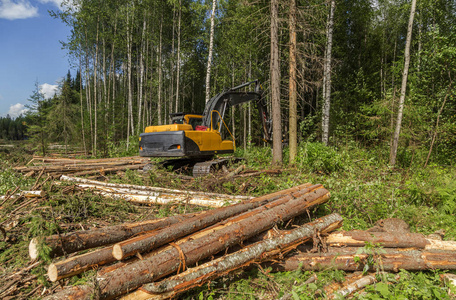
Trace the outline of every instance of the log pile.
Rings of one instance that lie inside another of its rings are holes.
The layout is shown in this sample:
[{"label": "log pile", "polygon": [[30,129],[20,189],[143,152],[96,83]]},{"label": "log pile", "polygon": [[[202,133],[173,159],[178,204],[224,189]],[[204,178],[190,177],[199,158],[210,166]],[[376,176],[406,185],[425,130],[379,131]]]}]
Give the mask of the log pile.
[{"label": "log pile", "polygon": [[[336,213],[324,216],[289,230],[278,230],[276,224],[285,222],[289,223],[299,215],[309,216],[309,210],[328,200],[329,192],[320,185],[303,184],[299,186],[232,205],[201,212],[136,223],[126,224],[47,237],[43,242],[50,248],[53,257],[68,256],[49,264],[48,277],[53,282],[79,274],[88,270],[97,270],[95,279],[89,284],[64,288],[44,299],[87,299],[95,297],[101,299],[164,299],[175,298],[182,293],[236,270],[261,263],[275,271],[291,271],[299,268],[308,271],[317,271],[329,269],[338,269],[353,273],[343,286],[334,287],[328,286],[320,293],[330,299],[348,295],[365,286],[378,282],[380,276],[386,278],[387,272],[434,270],[456,270],[456,241],[442,241],[441,233],[429,236],[411,233],[406,223],[398,219],[381,220],[371,230],[333,231],[342,225],[342,217]],[[40,243],[33,239],[30,245],[30,256],[36,258]],[[450,281],[454,279],[447,276],[441,280]],[[283,299],[290,299],[291,294],[286,294]],[[316,275],[309,279],[318,280]],[[90,249],[82,254],[77,252]]]},{"label": "log pile", "polygon": [[119,184],[109,183],[69,176],[61,175],[60,181],[70,182],[75,184],[79,188],[90,190],[105,197],[125,200],[137,204],[148,204],[146,205],[157,204],[162,205],[172,203],[177,203],[195,205],[207,207],[220,207],[237,203],[241,201],[250,199],[253,197],[243,196],[235,196],[204,192],[186,191],[172,189],[133,185],[127,184]]},{"label": "log pile", "polygon": [[35,156],[26,166],[16,167],[14,169],[29,177],[36,176],[42,172],[51,176],[59,176],[63,174],[76,176],[95,175],[93,174],[102,175],[124,171],[128,169],[133,170],[142,169],[145,165],[149,163],[149,159],[137,156],[133,157],[125,157],[101,159],[75,159],[51,157],[43,157]]},{"label": "log pile", "polygon": [[[49,295],[46,299],[88,299],[95,293],[102,299],[109,299],[121,296],[140,288],[135,294],[128,296],[132,299],[149,298],[153,292],[163,298],[174,296],[214,278],[251,264],[277,258],[294,249],[300,244],[312,238],[317,233],[328,233],[341,226],[343,218],[336,214],[326,216],[292,230],[286,231],[274,230],[275,234],[233,252],[250,239],[258,236],[272,228],[278,223],[287,222],[295,217],[303,214],[307,216],[311,208],[329,200],[329,192],[320,185],[305,184],[290,189],[248,200],[240,203],[195,214],[191,214],[151,221],[144,224],[130,224],[45,238],[44,243],[50,247],[55,256],[94,247],[103,247],[52,263],[48,269],[49,280],[55,281],[78,274],[87,270],[97,268],[96,284],[66,288],[53,295]],[[166,282],[153,283],[160,279],[177,273],[178,275],[166,278]],[[35,240],[33,248],[40,244]],[[217,259],[213,259],[215,255],[222,256]]]},{"label": "log pile", "polygon": [[364,271],[371,269],[379,268],[383,271],[398,272],[401,268],[408,271],[439,270],[456,270],[456,241],[443,241],[439,235],[434,234],[427,237],[421,234],[410,232],[406,223],[399,219],[380,220],[378,225],[366,231],[357,230],[333,233],[327,236],[322,242],[328,250],[324,253],[301,252],[293,254],[283,261],[272,266],[277,270],[283,271],[296,270],[300,265],[302,270],[311,270],[316,271],[330,268],[334,268],[346,271]]}]

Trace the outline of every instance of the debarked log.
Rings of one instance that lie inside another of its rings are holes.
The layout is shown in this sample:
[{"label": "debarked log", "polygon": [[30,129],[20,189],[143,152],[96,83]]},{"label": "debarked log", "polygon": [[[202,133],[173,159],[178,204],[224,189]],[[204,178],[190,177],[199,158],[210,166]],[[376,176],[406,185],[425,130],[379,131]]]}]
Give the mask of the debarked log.
[{"label": "debarked log", "polygon": [[[258,207],[286,196],[306,194],[309,190],[305,188],[311,184],[306,184],[299,187],[303,190],[294,188],[277,193],[256,198],[250,201],[227,207],[220,208],[196,214],[190,214],[170,217],[158,220],[147,221],[139,223],[127,224],[86,231],[81,231],[60,236],[56,235],[51,238],[46,238],[48,242],[52,241],[54,245],[60,244],[64,246],[66,250],[75,250],[78,246],[80,250],[85,249],[110,244],[117,238],[117,242],[124,240],[136,234],[152,231],[150,234],[144,234],[132,239],[134,242],[129,244],[134,246],[139,244],[143,245],[145,237],[153,240],[153,248],[157,247],[225,219],[235,215]],[[112,246],[91,252],[51,264],[48,269],[48,276],[51,281],[55,281],[78,274],[92,268],[97,268],[102,265],[115,261],[112,254],[113,250]],[[122,258],[139,251],[129,251],[126,256],[121,252]],[[32,252],[37,254],[36,240],[35,240]],[[290,195],[286,194],[285,191],[290,191]]]},{"label": "debarked log", "polygon": [[[214,254],[239,243],[272,227],[278,222],[285,221],[304,213],[312,207],[325,202],[329,199],[329,192],[320,186],[316,186],[311,192],[303,196],[285,201],[278,200],[260,207],[249,212],[229,219],[205,230],[205,234],[201,234],[195,238],[179,244],[177,242],[164,250],[155,252],[156,254],[97,277],[97,293],[101,299],[111,299],[170,274],[186,266],[190,266]],[[93,287],[88,289],[85,284],[78,289],[73,289],[73,292],[82,294],[82,298],[89,298],[91,293],[95,291]]]},{"label": "debarked log", "polygon": [[418,233],[410,233],[403,232],[399,233],[387,232],[373,232],[357,230],[333,233],[326,238],[326,243],[328,246],[341,247],[364,247],[367,241],[372,244],[387,248],[412,248],[430,250],[456,251],[456,241],[447,241],[435,240],[427,238],[423,235]]},{"label": "debarked log", "polygon": [[174,297],[178,294],[200,285],[210,280],[223,276],[228,273],[253,263],[263,261],[275,257],[280,253],[312,238],[316,231],[323,233],[331,232],[341,226],[343,220],[341,216],[337,214],[332,214],[318,219],[293,230],[281,232],[278,236],[250,245],[238,251],[209,262],[159,282],[150,283],[143,286],[135,292],[123,298],[123,300],[142,299],[164,299]]},{"label": "debarked log", "polygon": [[241,203],[227,207],[211,210],[205,213],[169,227],[153,232],[146,234],[118,243],[113,246],[113,255],[116,259],[121,260],[129,256],[139,253],[147,252],[164,244],[186,235],[197,231],[233,216],[261,206],[273,201],[280,199],[287,201],[295,197],[299,197],[312,192],[312,188],[308,187],[290,194],[280,195],[265,199],[261,201],[256,200],[244,203]]},{"label": "debarked log", "polygon": [[[45,238],[43,242],[46,246],[51,248],[50,256],[55,257],[105,245],[113,244],[126,239],[130,238],[135,235],[148,231],[156,230],[165,227],[181,222],[186,219],[191,218],[199,214],[193,213],[179,215],[158,219],[144,221],[140,222],[110,226],[88,230],[77,231],[64,234],[49,236]],[[38,257],[39,249],[39,238],[33,238],[29,244],[29,254],[32,261]]]},{"label": "debarked log", "polygon": [[333,268],[345,271],[362,271],[367,263],[369,255],[373,258],[374,263],[368,267],[372,269],[378,268],[385,271],[392,272],[397,272],[402,269],[409,271],[414,271],[433,270],[437,269],[444,270],[456,270],[456,253],[452,251],[423,251],[410,249],[390,248],[384,248],[372,253],[364,253],[358,254],[359,248],[353,247],[348,248],[332,249],[327,253],[300,253],[292,255],[282,262],[271,264],[273,270],[280,271],[291,271],[300,268],[303,270],[316,271]]}]

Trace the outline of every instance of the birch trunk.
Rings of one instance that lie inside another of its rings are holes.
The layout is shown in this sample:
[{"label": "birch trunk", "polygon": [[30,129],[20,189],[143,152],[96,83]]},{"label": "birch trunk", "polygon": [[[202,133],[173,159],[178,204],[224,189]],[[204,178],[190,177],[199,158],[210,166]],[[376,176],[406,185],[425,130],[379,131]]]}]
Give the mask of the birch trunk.
[{"label": "birch trunk", "polygon": [[322,142],[327,146],[329,139],[329,130],[330,114],[331,92],[331,71],[332,49],[333,29],[334,25],[334,21],[335,1],[331,0],[329,17],[327,31],[327,42],[325,54],[326,54],[324,68],[324,80],[323,93],[324,97],[322,127]]},{"label": "birch trunk", "polygon": [[215,24],[215,18],[216,0],[213,0],[212,3],[211,17],[210,38],[209,49],[207,66],[206,77],[206,96],[205,100],[206,104],[209,101],[210,97],[210,85],[211,69],[213,50],[213,44]]},{"label": "birch trunk", "polygon": [[405,50],[404,55],[405,60],[404,63],[404,68],[402,76],[401,92],[397,117],[395,131],[393,137],[393,142],[391,147],[390,158],[390,165],[394,166],[396,164],[397,152],[403,114],[407,85],[408,73],[410,61],[410,48],[412,36],[413,24],[416,7],[416,0],[412,0],[409,20],[407,33]]}]

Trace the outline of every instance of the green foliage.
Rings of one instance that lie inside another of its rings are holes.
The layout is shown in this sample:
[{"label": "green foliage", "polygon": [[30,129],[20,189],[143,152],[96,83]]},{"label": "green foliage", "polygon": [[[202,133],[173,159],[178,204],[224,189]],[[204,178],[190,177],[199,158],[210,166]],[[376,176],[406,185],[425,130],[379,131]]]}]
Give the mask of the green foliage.
[{"label": "green foliage", "polygon": [[0,173],[0,195],[5,195],[7,191],[12,192],[16,187],[20,187],[22,190],[26,190],[28,186],[33,185],[33,180],[20,175],[12,170],[9,166],[8,162],[4,161],[5,160],[0,160],[0,166],[2,170]]},{"label": "green foliage", "polygon": [[296,165],[300,168],[309,170],[313,172],[320,173],[328,174],[333,172],[342,170],[344,167],[344,154],[337,152],[334,148],[326,146],[322,143],[308,142],[300,143],[298,147],[298,151],[296,161]]}]

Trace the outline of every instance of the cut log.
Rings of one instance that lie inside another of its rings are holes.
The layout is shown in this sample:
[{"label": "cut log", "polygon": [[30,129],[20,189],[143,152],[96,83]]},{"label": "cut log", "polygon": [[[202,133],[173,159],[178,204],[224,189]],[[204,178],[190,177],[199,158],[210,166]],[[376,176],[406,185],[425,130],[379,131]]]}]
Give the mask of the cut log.
[{"label": "cut log", "polygon": [[11,199],[15,199],[22,196],[28,198],[44,197],[46,193],[44,191],[38,190],[40,191],[25,191],[11,195],[7,196],[0,196],[0,201]]},{"label": "cut log", "polygon": [[[169,217],[155,220],[151,220],[135,223],[112,226],[84,231],[79,231],[65,234],[49,236],[45,238],[44,243],[52,249],[50,255],[51,257],[55,257],[80,251],[87,249],[113,244],[130,238],[135,235],[149,231],[160,229],[193,217],[198,214],[191,213],[183,215]],[[250,201],[255,202],[260,202],[265,200],[295,192],[310,186],[310,184],[306,183],[292,188],[255,198]],[[32,260],[38,258],[38,246],[39,240],[33,237],[29,245],[29,254]]]},{"label": "cut log", "polygon": [[[51,257],[55,257],[105,245],[113,244],[144,232],[155,230],[175,224],[198,215],[193,213],[183,215],[179,215],[158,219],[126,224],[105,227],[88,230],[84,230],[58,235],[54,235],[44,238],[44,244],[52,249],[50,255]],[[39,246],[39,238],[33,238],[29,244],[29,255],[32,260],[38,258]]]},{"label": "cut log", "polygon": [[280,253],[312,238],[316,231],[326,233],[339,228],[342,224],[343,218],[337,214],[333,214],[321,218],[293,230],[282,232],[280,235],[246,247],[239,251],[222,257],[186,271],[163,281],[144,285],[141,289],[123,298],[124,300],[131,299],[161,299],[172,298],[181,293],[206,282],[253,263],[262,261],[276,257]]},{"label": "cut log", "polygon": [[[401,269],[409,271],[418,271],[439,269],[444,270],[456,270],[456,256],[454,251],[424,251],[407,249],[389,248],[383,248],[373,255],[374,263],[370,268],[378,268],[385,271],[392,272],[397,272]],[[307,270],[318,271],[330,268],[333,268],[345,271],[363,271],[369,254],[364,253],[357,254],[359,248],[350,248],[330,249],[330,253],[301,253],[290,256],[284,262],[271,264],[273,269],[279,271],[290,271],[298,269]]]},{"label": "cut log", "polygon": [[[176,216],[150,222],[144,222],[135,224],[115,226],[99,229],[87,231],[81,231],[76,234],[69,234],[61,238],[62,243],[66,249],[75,250],[79,245],[79,251],[85,246],[99,246],[111,243],[115,239],[120,239],[132,236],[139,233],[145,229],[154,230],[151,234],[147,234],[133,239],[133,241],[141,240],[143,236],[148,237],[154,241],[154,247],[157,247],[220,221],[229,217],[260,206],[275,200],[283,196],[279,194],[274,197],[260,197],[249,202],[243,203],[229,207],[222,208],[196,214],[189,214],[185,216]],[[57,263],[51,264],[48,269],[48,275],[51,281],[55,281],[78,274],[87,270],[93,268],[115,261],[112,255],[113,251],[112,247],[108,247],[85,254],[73,257]],[[54,236],[54,244],[60,241],[58,236]],[[35,239],[33,246],[35,255],[37,255]],[[307,189],[302,190],[293,194],[306,193]],[[123,257],[138,252],[137,250],[129,253]],[[135,246],[138,242],[132,244]],[[94,243],[98,241],[96,245]]]},{"label": "cut log", "polygon": [[329,246],[340,247],[361,247],[365,246],[366,242],[388,248],[412,248],[430,250],[456,251],[456,241],[444,241],[429,239],[423,235],[418,233],[409,233],[403,232],[399,233],[385,232],[370,232],[358,230],[353,231],[333,233],[328,236],[325,243]]},{"label": "cut log", "polygon": [[97,268],[102,265],[114,262],[116,259],[112,255],[112,245],[104,248],[100,249],[84,254],[72,257],[60,262],[52,263],[48,266],[48,276],[50,281],[54,282],[58,280],[76,275],[81,273],[87,270]]},{"label": "cut log", "polygon": [[[243,196],[234,196],[214,193],[191,191],[187,191],[172,189],[156,187],[145,186],[141,186],[128,184],[118,184],[102,182],[88,179],[63,175],[60,177],[60,181],[64,181],[81,183],[97,187],[108,187],[113,189],[111,191],[123,193],[129,193],[136,194],[141,193],[138,191],[149,192],[157,192],[174,194],[197,195],[223,199],[232,198],[230,199],[247,200],[253,197]],[[280,191],[279,193],[287,191]]]},{"label": "cut log", "polygon": [[[314,186],[309,193],[303,196],[285,201],[280,199],[238,216],[233,217],[210,228],[198,233],[198,237],[179,244],[173,244],[151,256],[117,269],[97,278],[98,291],[101,299],[113,298],[135,289],[144,284],[151,282],[187,266],[192,265],[216,253],[241,242],[270,228],[278,222],[285,221],[306,212],[311,207],[323,203],[329,199],[329,192],[320,186]],[[84,297],[86,297],[95,290],[84,285],[72,290],[77,293]]]},{"label": "cut log", "polygon": [[118,243],[113,247],[113,255],[116,259],[121,260],[129,256],[139,253],[147,252],[164,244],[186,235],[197,231],[235,215],[260,206],[276,200],[281,197],[285,198],[298,197],[306,194],[310,192],[310,188],[306,188],[301,191],[296,192],[288,195],[272,197],[261,201],[253,201],[234,205],[227,207],[209,211],[204,214],[194,217],[185,221],[163,229],[147,234],[136,237],[129,240]]},{"label": "cut log", "polygon": [[98,190],[94,190],[93,192],[100,195],[111,198],[116,199],[125,200],[136,204],[159,205],[164,205],[172,203],[177,203],[195,205],[206,207],[221,207],[234,204],[240,202],[237,200],[226,199],[222,200],[216,200],[205,197],[189,197],[183,194],[179,195],[161,194],[152,195],[148,196],[143,195],[127,194],[106,192]]}]

